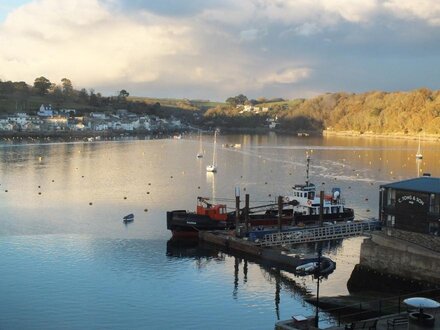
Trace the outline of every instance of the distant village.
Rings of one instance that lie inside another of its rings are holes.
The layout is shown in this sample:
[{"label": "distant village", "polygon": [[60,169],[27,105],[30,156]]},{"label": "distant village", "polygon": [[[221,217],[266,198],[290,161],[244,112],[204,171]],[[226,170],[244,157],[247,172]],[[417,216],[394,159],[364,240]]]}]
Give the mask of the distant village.
[{"label": "distant village", "polygon": [[125,109],[120,109],[111,113],[105,112],[93,112],[86,114],[80,114],[74,109],[61,109],[57,110],[53,109],[51,105],[46,105],[42,104],[36,114],[30,114],[22,112],[17,113],[0,118],[0,131],[38,132],[48,132],[65,131],[78,132],[85,131],[104,132],[108,131],[121,132],[132,132],[136,131],[149,132],[154,132],[168,130],[177,130],[184,129],[187,127],[181,121],[175,118],[166,119],[155,116],[144,115],[140,116]]}]

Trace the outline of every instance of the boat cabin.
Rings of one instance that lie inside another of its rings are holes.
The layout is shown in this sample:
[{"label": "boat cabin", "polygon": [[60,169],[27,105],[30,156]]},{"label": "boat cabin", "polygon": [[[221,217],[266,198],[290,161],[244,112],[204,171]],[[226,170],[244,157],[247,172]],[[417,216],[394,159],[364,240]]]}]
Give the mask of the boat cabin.
[{"label": "boat cabin", "polygon": [[200,215],[204,215],[208,216],[212,219],[222,221],[226,221],[228,217],[227,210],[227,208],[225,204],[212,204],[207,202],[205,198],[200,198],[199,196],[197,204],[197,214]]},{"label": "boat cabin", "polygon": [[382,222],[384,226],[418,233],[429,234],[440,236],[440,178],[436,178],[426,175],[421,177],[392,183],[380,186],[379,218]]},{"label": "boat cabin", "polygon": [[[318,215],[320,207],[320,195],[316,193],[316,186],[310,183],[304,185],[302,184],[298,184],[293,187],[292,195],[284,197],[286,202],[290,202],[297,201],[297,204],[293,204],[293,209],[295,213],[300,213],[304,215]],[[341,192],[339,188],[332,188],[332,194],[324,195],[323,208],[323,214],[335,214],[344,212],[344,205],[343,201],[340,197]]]}]

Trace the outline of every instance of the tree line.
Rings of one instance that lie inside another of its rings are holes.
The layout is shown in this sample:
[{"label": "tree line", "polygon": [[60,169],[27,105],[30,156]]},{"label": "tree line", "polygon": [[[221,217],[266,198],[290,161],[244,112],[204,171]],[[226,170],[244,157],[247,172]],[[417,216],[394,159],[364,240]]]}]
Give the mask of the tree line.
[{"label": "tree line", "polygon": [[84,110],[109,110],[119,108],[131,109],[135,112],[157,112],[160,107],[160,103],[146,104],[142,102],[131,102],[128,98],[130,94],[127,90],[123,89],[113,96],[104,96],[93,89],[88,90],[84,88],[78,90],[74,88],[72,81],[68,78],[64,78],[58,83],[51,82],[48,78],[42,76],[35,78],[33,85],[29,85],[23,81],[17,82],[0,80],[0,110],[4,112],[15,112],[12,110],[31,111],[35,110],[43,103],[47,104],[49,103],[58,108],[76,108]]}]

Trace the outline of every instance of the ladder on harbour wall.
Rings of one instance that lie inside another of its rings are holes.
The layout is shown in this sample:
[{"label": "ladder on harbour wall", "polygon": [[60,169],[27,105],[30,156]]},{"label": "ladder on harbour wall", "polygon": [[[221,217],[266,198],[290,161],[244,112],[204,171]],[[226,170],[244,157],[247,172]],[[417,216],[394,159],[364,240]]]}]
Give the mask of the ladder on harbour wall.
[{"label": "ladder on harbour wall", "polygon": [[278,233],[266,234],[261,241],[257,243],[261,246],[274,246],[286,244],[287,245],[297,244],[340,239],[364,235],[375,230],[380,230],[381,226],[380,221],[373,221],[365,221],[331,225],[329,225],[309,229],[305,229],[293,231],[289,231]]}]

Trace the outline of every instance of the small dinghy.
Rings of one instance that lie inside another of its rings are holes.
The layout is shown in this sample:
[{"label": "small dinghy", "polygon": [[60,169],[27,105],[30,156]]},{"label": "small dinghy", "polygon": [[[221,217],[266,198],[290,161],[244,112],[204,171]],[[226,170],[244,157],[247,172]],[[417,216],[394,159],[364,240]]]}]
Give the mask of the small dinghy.
[{"label": "small dinghy", "polygon": [[123,222],[125,223],[134,221],[134,214],[130,213],[132,214],[129,214],[123,217]]}]

